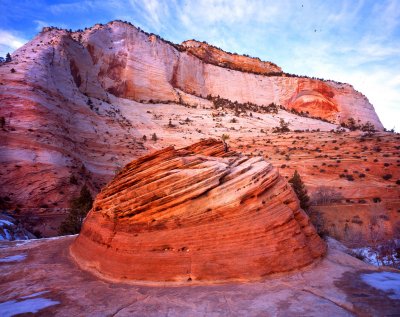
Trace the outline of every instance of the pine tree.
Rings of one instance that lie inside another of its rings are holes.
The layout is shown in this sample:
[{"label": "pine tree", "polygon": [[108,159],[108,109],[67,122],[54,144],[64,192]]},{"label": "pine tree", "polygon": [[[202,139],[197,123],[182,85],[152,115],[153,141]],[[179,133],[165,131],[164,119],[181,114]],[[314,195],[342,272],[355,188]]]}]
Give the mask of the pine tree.
[{"label": "pine tree", "polygon": [[227,152],[228,152],[229,147],[226,141],[227,140],[229,139],[229,135],[227,134],[222,134],[221,138],[223,142],[224,146],[224,151]]},{"label": "pine tree", "polygon": [[11,62],[12,60],[10,53],[7,53],[6,57],[5,62]]},{"label": "pine tree", "polygon": [[307,191],[303,182],[297,170],[296,169],[292,177],[289,181],[297,196],[300,201],[300,205],[302,209],[307,210],[308,208],[308,203],[310,199],[307,193]]},{"label": "pine tree", "polygon": [[82,187],[79,196],[71,200],[70,208],[71,208],[67,217],[61,224],[59,229],[59,233],[63,235],[70,234],[75,234],[80,232],[82,225],[82,223],[87,214],[92,207],[93,201],[91,194],[86,185]]}]

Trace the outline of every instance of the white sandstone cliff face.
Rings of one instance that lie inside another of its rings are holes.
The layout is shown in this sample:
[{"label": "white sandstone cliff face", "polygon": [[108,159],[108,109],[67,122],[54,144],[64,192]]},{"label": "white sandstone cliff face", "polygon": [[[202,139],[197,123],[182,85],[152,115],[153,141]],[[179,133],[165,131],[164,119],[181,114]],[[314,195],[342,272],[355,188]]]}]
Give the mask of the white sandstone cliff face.
[{"label": "white sandstone cliff face", "polygon": [[161,101],[177,101],[176,88],[195,95],[206,97],[207,95],[218,96],[242,103],[250,102],[261,105],[267,105],[272,102],[280,104],[289,109],[293,108],[299,111],[309,112],[312,116],[324,118],[336,123],[346,122],[351,116],[362,123],[369,121],[380,130],[384,129],[372,106],[362,94],[354,90],[350,85],[307,78],[278,76],[267,76],[225,68],[206,63],[187,51],[181,51],[153,35],[148,35],[127,24],[120,22],[113,22],[104,26],[98,26],[83,33],[81,41],[91,55],[94,69],[98,72],[98,80],[107,91],[119,97],[140,101],[156,100]]}]

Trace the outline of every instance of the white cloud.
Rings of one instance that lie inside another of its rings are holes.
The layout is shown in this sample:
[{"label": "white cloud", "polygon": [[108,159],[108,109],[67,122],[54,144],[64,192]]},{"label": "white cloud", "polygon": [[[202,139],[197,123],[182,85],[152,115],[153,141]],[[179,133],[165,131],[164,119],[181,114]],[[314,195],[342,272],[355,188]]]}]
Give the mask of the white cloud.
[{"label": "white cloud", "polygon": [[35,23],[37,24],[36,29],[36,30],[40,32],[41,31],[43,27],[50,26],[51,24],[47,22],[40,20],[34,20],[34,24]]},{"label": "white cloud", "polygon": [[97,5],[96,1],[85,0],[83,1],[78,1],[67,3],[62,3],[51,5],[50,4],[49,9],[52,14],[56,14],[65,13],[69,11],[75,11],[84,12],[90,10],[88,9],[93,9],[97,7]]},{"label": "white cloud", "polygon": [[28,41],[22,37],[21,37],[14,32],[0,29],[0,56],[5,56],[8,52],[12,52],[22,46]]}]

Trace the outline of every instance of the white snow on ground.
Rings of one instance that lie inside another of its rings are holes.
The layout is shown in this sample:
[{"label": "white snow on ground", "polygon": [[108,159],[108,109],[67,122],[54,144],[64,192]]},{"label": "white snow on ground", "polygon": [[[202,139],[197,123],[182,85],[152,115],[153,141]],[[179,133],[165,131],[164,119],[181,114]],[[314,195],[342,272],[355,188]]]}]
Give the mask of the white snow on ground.
[{"label": "white snow on ground", "polygon": [[381,265],[377,259],[376,253],[375,253],[368,247],[361,247],[363,248],[359,248],[351,249],[355,252],[363,256],[364,258],[364,262],[371,264],[375,266],[379,266]]},{"label": "white snow on ground", "polygon": [[[380,248],[374,250],[374,248],[368,247],[362,247],[360,248],[356,248],[350,249],[350,250],[359,255],[363,256],[363,261],[372,265],[377,266],[393,266],[393,259],[399,261],[400,259],[397,258],[397,253],[394,249],[393,252],[394,252],[391,257],[389,256],[380,256],[378,259],[379,249]],[[400,245],[399,241],[395,242],[400,246]]]},{"label": "white snow on ground", "polygon": [[13,226],[15,225],[11,222],[7,220],[1,219],[0,220],[0,227],[3,227],[5,225],[9,226]]},{"label": "white snow on ground", "polygon": [[49,292],[50,291],[42,291],[40,292],[35,293],[25,296],[21,297],[21,299],[25,299],[35,297],[41,295],[42,295]]},{"label": "white snow on ground", "polygon": [[5,239],[7,240],[11,240],[11,236],[9,232],[9,230],[5,229],[3,229],[5,235]]},{"label": "white snow on ground", "polygon": [[25,313],[36,313],[43,309],[61,303],[59,302],[44,298],[40,298],[28,299],[20,301],[13,300],[1,303],[0,304],[0,316],[5,317],[9,317]]},{"label": "white snow on ground", "polygon": [[377,289],[387,292],[392,293],[388,296],[392,299],[400,299],[400,273],[388,272],[378,272],[374,273],[361,274],[361,277],[364,282]]},{"label": "white snow on ground", "polygon": [[14,262],[18,262],[22,261],[26,258],[26,254],[20,254],[22,255],[17,255],[9,256],[2,258],[0,258],[0,262],[5,263]]},{"label": "white snow on ground", "polygon": [[59,236],[47,238],[34,239],[24,240],[15,240],[19,242],[15,245],[18,246],[20,246],[28,243],[32,243],[36,241],[40,241],[55,240],[62,239],[66,237],[73,236],[78,236],[78,234],[72,234],[74,235],[69,235]]},{"label": "white snow on ground", "polygon": [[33,241],[39,240],[37,239],[30,239],[28,240],[15,240],[18,241],[22,241],[18,243],[17,242],[15,246],[17,247],[20,246],[24,245]]}]

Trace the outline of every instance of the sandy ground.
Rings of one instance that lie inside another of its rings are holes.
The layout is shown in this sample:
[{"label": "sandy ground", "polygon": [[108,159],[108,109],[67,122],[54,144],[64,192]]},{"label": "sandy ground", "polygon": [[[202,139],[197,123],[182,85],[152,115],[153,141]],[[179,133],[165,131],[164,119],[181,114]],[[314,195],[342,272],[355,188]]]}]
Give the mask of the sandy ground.
[{"label": "sandy ground", "polygon": [[[28,241],[0,242],[0,316],[11,316],[15,313],[32,311],[35,316],[399,316],[400,308],[400,275],[398,271],[387,272],[368,265],[340,251],[339,247],[331,241],[327,257],[301,271],[289,274],[268,277],[260,282],[210,285],[192,285],[190,281],[183,285],[175,285],[161,284],[154,286],[111,282],[100,279],[78,268],[69,255],[69,247],[75,236]],[[386,286],[370,284],[366,282],[377,278],[386,279]]]}]

